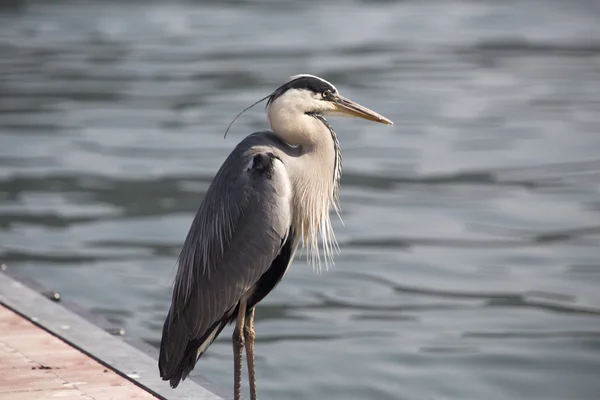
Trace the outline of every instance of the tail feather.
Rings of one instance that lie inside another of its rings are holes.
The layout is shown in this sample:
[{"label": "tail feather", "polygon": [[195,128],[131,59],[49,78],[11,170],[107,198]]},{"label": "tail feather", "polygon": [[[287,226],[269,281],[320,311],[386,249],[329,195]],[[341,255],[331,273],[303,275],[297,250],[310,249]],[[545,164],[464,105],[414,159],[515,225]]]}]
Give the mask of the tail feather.
[{"label": "tail feather", "polygon": [[160,377],[164,380],[169,381],[172,388],[176,388],[180,382],[186,379],[189,374],[194,368],[196,363],[218,336],[225,326],[232,321],[231,316],[227,315],[215,323],[198,339],[190,338],[183,321],[172,321],[170,313],[163,326],[163,331],[160,349],[159,362]]}]

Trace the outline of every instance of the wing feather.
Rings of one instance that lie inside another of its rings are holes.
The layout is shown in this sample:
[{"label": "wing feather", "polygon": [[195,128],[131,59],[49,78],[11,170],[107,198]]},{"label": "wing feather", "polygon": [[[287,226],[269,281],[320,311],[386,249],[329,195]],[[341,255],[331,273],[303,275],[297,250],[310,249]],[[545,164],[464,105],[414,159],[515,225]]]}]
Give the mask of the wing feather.
[{"label": "wing feather", "polygon": [[190,342],[208,336],[214,340],[215,334],[209,329],[222,329],[223,325],[216,323],[233,312],[241,297],[250,290],[267,270],[279,253],[291,227],[291,186],[283,164],[275,157],[266,169],[260,170],[252,168],[252,162],[257,154],[272,154],[273,146],[264,146],[266,141],[254,134],[242,141],[226,160],[212,182],[191,226],[180,253],[171,306],[164,326],[160,352],[159,366],[162,378],[176,380],[175,387],[181,376],[181,366]]}]

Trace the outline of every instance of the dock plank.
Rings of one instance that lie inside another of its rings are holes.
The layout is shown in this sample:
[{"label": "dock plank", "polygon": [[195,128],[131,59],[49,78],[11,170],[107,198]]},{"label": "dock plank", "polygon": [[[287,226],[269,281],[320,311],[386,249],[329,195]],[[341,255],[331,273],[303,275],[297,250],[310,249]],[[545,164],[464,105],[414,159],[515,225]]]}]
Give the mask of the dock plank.
[{"label": "dock plank", "polygon": [[90,400],[129,399],[156,400],[156,397],[76,349],[7,308],[0,306],[0,396],[3,400],[40,399],[86,399]]},{"label": "dock plank", "polygon": [[218,386],[201,376],[194,374],[174,390],[159,377],[157,365],[158,350],[141,341],[124,335],[103,319],[90,313],[68,300],[56,295],[46,296],[52,292],[29,279],[10,272],[6,266],[0,266],[0,365],[1,399],[28,399],[62,398],[92,399],[157,398],[164,400],[231,400],[230,393],[226,394]]}]

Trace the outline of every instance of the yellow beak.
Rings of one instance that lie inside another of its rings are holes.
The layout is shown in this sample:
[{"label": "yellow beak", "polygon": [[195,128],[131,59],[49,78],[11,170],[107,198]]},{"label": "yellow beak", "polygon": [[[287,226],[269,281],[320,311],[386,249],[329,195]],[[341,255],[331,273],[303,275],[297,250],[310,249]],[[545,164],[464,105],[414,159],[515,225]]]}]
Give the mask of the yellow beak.
[{"label": "yellow beak", "polygon": [[353,101],[343,97],[337,96],[336,98],[332,99],[332,101],[336,107],[335,111],[339,113],[354,117],[362,118],[371,121],[391,125],[393,125],[393,122],[385,117]]}]

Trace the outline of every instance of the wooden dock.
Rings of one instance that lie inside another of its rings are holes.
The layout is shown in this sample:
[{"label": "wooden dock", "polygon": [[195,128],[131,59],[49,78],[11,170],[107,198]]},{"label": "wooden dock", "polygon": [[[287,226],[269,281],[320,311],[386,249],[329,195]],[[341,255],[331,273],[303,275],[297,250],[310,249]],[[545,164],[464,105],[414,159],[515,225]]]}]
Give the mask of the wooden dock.
[{"label": "wooden dock", "polygon": [[203,378],[188,379],[175,390],[159,378],[155,349],[134,339],[122,336],[122,331],[97,317],[91,316],[72,304],[68,304],[56,293],[46,291],[34,282],[19,278],[5,272],[0,272],[0,400],[84,399],[88,400],[131,399],[151,400],[155,399],[172,400],[192,399],[203,400],[222,400],[230,397],[215,394],[221,390]]},{"label": "wooden dock", "polygon": [[52,335],[5,307],[0,306],[0,378],[0,398],[4,400],[47,399],[55,399],[59,397],[64,400],[92,398],[98,400],[118,398],[143,399],[157,399],[156,397]]}]

